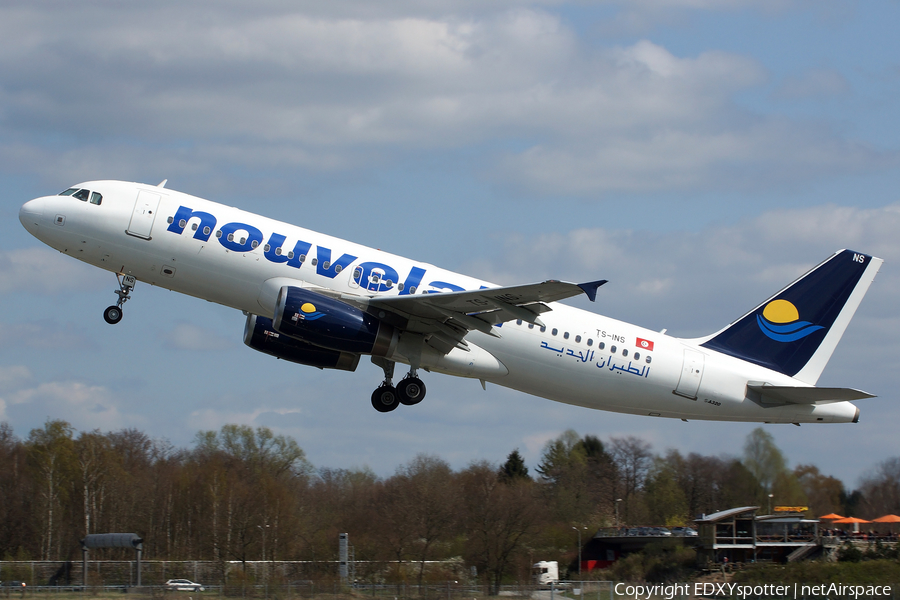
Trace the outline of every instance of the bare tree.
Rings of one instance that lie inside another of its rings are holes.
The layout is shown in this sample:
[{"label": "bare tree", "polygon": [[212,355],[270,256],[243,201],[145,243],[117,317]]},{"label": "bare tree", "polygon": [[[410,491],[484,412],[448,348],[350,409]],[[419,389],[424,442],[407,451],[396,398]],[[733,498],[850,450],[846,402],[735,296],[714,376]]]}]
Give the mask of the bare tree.
[{"label": "bare tree", "polygon": [[498,595],[502,578],[512,568],[515,555],[524,548],[538,521],[539,515],[538,503],[534,495],[534,485],[526,481],[506,483],[500,481],[496,467],[486,462],[480,462],[472,465],[460,474],[462,520],[467,542],[466,548],[469,559],[489,579],[491,595]]},{"label": "bare tree", "polygon": [[74,453],[72,436],[73,430],[71,425],[65,421],[48,419],[43,428],[31,430],[27,443],[29,461],[36,475],[37,495],[43,508],[43,516],[41,530],[42,547],[41,556],[45,561],[58,558],[60,539],[57,531],[60,527],[61,505],[68,489],[68,480],[71,476]]}]

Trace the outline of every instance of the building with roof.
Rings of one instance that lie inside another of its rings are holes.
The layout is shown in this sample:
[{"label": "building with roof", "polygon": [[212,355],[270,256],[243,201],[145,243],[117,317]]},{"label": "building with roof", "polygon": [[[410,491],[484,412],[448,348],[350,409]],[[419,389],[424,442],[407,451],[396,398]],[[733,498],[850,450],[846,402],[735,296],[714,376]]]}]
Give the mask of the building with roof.
[{"label": "building with roof", "polygon": [[758,506],[747,506],[727,510],[704,516],[695,521],[699,532],[697,549],[699,562],[706,563],[771,561],[776,562],[788,562],[808,557],[820,547],[818,533],[818,519],[805,519],[800,512],[785,512],[768,515],[757,515]]}]

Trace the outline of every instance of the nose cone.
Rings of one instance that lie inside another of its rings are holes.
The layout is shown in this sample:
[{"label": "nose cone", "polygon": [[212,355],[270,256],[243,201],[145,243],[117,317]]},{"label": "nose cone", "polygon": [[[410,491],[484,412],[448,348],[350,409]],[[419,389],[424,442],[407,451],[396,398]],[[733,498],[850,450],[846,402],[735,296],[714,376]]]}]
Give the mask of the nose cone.
[{"label": "nose cone", "polygon": [[34,235],[36,235],[41,222],[43,218],[44,208],[46,203],[43,198],[38,198],[25,203],[20,209],[19,214],[19,219],[25,229]]}]

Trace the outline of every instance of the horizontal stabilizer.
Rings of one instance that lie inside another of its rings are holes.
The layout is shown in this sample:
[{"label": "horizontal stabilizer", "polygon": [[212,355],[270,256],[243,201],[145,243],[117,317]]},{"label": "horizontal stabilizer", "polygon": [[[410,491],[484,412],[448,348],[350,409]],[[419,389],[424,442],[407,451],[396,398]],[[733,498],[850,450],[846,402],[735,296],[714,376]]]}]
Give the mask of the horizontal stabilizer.
[{"label": "horizontal stabilizer", "polygon": [[874,395],[858,390],[850,388],[801,387],[793,386],[776,386],[765,384],[748,384],[748,389],[761,395],[761,402],[765,404],[822,404],[863,399],[875,397]]}]

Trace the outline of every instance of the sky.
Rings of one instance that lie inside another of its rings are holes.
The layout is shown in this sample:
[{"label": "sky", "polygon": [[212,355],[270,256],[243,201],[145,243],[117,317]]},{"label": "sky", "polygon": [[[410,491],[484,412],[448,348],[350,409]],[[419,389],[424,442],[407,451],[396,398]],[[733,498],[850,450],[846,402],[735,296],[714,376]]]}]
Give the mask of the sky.
[{"label": "sky", "polygon": [[196,433],[231,423],[265,426],[296,439],[316,467],[368,468],[385,477],[420,452],[438,455],[457,469],[479,459],[499,463],[516,447],[533,470],[545,443],[570,428],[582,435],[643,437],[655,450],[737,457],[753,424],[693,422],[614,414],[560,404],[479,382],[425,373],[428,397],[418,406],[378,415],[368,401],[383,374],[365,359],[355,373],[321,371],[272,359],[241,344],[244,318],[238,311],[139,283],[117,326],[104,323],[101,311],[115,300],[115,277],[45,248],[19,225],[18,210],[24,202],[92,179],[167,182],[168,187],[501,284],[608,279],[594,304],[575,298],[574,305],[684,338],[711,333],[741,315],[838,249],[851,248],[886,260],[818,385],[861,388],[879,397],[861,402],[858,425],[765,425],[792,465],[813,464],[852,488],[881,461],[898,455],[900,344],[900,110],[899,1],[773,0],[405,0],[125,2],[109,0],[13,0],[0,4],[0,414],[21,438],[50,418],[67,420],[79,430],[134,428],[189,448]]}]

